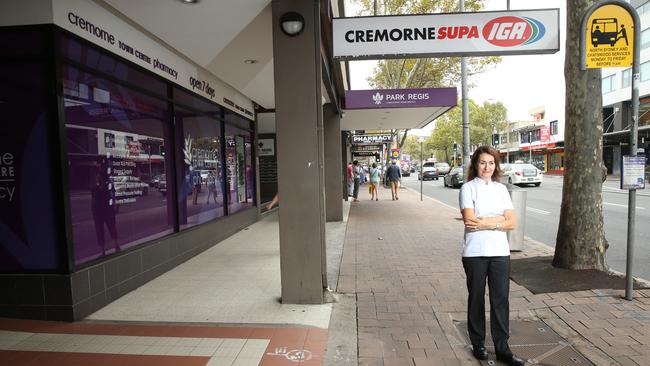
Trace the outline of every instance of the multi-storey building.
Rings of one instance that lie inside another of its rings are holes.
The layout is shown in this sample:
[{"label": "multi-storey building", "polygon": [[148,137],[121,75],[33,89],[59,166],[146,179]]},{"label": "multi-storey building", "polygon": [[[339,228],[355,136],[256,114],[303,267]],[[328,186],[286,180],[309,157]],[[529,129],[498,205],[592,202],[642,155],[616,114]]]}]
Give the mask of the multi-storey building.
[{"label": "multi-storey building", "polygon": [[[532,120],[524,121],[509,122],[507,130],[499,132],[499,147],[503,162],[514,162],[519,160],[532,163],[545,172],[552,174],[562,174],[564,170],[564,126],[563,119],[553,119],[547,117],[546,107],[542,106],[529,110]],[[553,113],[552,116],[561,115],[561,113]]]}]

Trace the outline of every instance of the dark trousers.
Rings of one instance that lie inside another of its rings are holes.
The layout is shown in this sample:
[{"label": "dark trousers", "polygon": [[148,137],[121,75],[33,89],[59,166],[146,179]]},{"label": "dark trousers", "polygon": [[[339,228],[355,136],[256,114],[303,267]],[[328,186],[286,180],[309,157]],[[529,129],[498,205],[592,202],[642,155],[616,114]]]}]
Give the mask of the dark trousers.
[{"label": "dark trousers", "polygon": [[485,292],[486,278],[489,288],[490,312],[490,323],[491,333],[497,354],[509,354],[510,352],[507,341],[509,337],[509,290],[510,256],[500,256],[498,257],[463,257],[462,262],[467,277],[468,299],[468,332],[472,345],[483,345],[485,338]]},{"label": "dark trousers", "polygon": [[359,190],[360,180],[359,178],[355,178],[354,181],[353,191],[353,195],[354,199],[356,199],[358,198],[358,194]]}]

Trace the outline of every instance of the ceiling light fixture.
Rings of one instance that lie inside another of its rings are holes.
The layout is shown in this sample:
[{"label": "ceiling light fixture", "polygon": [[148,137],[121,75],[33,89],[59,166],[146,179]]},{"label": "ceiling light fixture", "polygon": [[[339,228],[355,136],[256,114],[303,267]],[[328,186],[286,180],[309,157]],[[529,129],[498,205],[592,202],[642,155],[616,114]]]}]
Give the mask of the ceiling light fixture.
[{"label": "ceiling light fixture", "polygon": [[180,0],[182,3],[187,4],[195,4],[199,2],[201,0]]},{"label": "ceiling light fixture", "polygon": [[280,17],[280,23],[282,31],[287,35],[291,37],[297,36],[301,33],[304,28],[304,20],[303,16],[298,13],[294,12],[287,12]]},{"label": "ceiling light fixture", "polygon": [[251,59],[248,59],[244,60],[244,63],[247,64],[254,64],[258,62],[257,60]]}]

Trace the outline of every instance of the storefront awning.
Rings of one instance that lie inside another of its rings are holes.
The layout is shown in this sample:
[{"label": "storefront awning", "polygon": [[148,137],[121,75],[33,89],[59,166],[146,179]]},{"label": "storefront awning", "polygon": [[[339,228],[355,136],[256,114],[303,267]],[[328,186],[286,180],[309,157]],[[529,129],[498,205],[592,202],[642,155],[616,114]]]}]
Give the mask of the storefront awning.
[{"label": "storefront awning", "polygon": [[346,91],[344,110],[345,115],[341,122],[341,130],[349,130],[394,129],[403,129],[422,128],[452,108],[457,105],[457,88],[425,88],[423,89],[395,89],[373,90],[360,90]]}]

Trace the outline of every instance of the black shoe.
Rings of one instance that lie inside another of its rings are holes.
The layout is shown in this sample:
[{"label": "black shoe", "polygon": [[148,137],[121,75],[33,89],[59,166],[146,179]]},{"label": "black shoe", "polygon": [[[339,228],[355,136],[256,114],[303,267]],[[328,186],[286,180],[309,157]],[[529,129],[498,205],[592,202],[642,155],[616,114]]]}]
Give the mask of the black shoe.
[{"label": "black shoe", "polygon": [[472,353],[475,358],[479,360],[487,360],[488,358],[488,354],[487,350],[484,346],[480,345],[474,345],[473,348]]},{"label": "black shoe", "polygon": [[502,355],[497,354],[496,359],[508,365],[513,366],[523,366],[527,363],[524,360],[518,357],[511,353],[510,354]]}]

